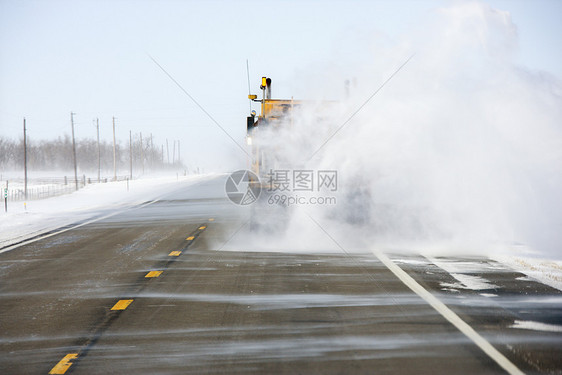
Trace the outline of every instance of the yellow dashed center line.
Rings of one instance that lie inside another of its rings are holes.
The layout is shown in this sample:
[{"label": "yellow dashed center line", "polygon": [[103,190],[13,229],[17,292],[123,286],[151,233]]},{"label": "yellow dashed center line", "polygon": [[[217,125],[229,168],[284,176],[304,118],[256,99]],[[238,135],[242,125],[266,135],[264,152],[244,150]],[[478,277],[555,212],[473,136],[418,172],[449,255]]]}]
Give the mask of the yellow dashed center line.
[{"label": "yellow dashed center line", "polygon": [[[48,374],[62,374],[66,373],[72,364],[71,360],[78,358],[78,353],[69,353],[54,366]],[[134,301],[131,299],[120,299],[110,310],[125,310]],[[149,271],[144,277],[148,278],[153,277],[157,277],[161,275],[163,271]],[[176,256],[176,257],[181,255],[181,251],[172,251],[168,256]],[[190,236],[185,239],[188,241],[193,241],[195,238],[195,236]],[[206,224],[199,227],[199,230],[203,230],[207,228]],[[210,218],[209,221],[215,221],[215,218]]]},{"label": "yellow dashed center line", "polygon": [[124,310],[134,301],[131,299],[129,300],[120,300],[110,309],[113,310]]},{"label": "yellow dashed center line", "polygon": [[68,354],[60,361],[50,370],[49,374],[65,374],[65,373],[72,364],[70,361],[77,358],[78,354],[79,353],[72,353]]},{"label": "yellow dashed center line", "polygon": [[149,271],[145,276],[145,278],[149,278],[158,277],[161,275],[163,271]]},{"label": "yellow dashed center line", "polygon": [[[78,357],[78,353],[69,353],[61,360],[50,370],[49,374],[65,374],[72,364],[72,360],[76,359]],[[126,300],[119,300],[110,310],[125,310],[133,301],[133,299],[128,299]],[[164,272],[162,271],[149,271],[145,276],[145,278],[149,278],[158,277]],[[177,256],[181,255],[182,251],[173,251],[169,253],[169,256]],[[195,236],[190,236],[185,239],[188,241],[194,240]],[[198,228],[198,230],[203,230],[207,228],[203,225]],[[209,218],[208,221],[212,223],[215,219],[214,218]]]}]

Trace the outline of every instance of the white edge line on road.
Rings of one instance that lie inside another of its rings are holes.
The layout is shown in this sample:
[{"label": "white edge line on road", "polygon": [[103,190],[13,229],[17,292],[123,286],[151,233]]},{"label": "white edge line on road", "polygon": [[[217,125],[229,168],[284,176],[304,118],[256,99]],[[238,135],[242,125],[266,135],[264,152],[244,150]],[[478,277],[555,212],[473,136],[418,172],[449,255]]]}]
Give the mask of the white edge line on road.
[{"label": "white edge line on road", "polygon": [[500,366],[510,374],[515,375],[522,375],[524,373],[495,348],[485,339],[480,335],[469,325],[465,322],[442,302],[424,288],[382,252],[373,249],[373,254],[396,276],[409,288],[425,301],[433,308],[471,340],[493,360]]},{"label": "white edge line on road", "polygon": [[[155,199],[155,200],[136,206],[127,207],[127,208],[95,219],[89,220],[80,224],[75,225],[67,224],[72,226],[55,232],[42,235],[38,235],[38,237],[23,241],[0,250],[0,254],[10,251],[19,247],[53,236],[93,223],[119,214],[131,209],[136,209],[144,207],[154,203],[160,199]],[[56,230],[56,228],[48,230],[49,231]]]}]

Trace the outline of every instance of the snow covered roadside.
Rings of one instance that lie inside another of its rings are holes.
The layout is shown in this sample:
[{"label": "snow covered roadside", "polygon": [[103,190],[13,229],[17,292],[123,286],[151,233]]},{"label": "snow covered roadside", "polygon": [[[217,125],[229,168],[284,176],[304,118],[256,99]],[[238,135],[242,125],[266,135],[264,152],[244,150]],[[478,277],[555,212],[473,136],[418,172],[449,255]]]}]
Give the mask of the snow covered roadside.
[{"label": "snow covered roadside", "polygon": [[[451,284],[441,284],[446,289],[467,289],[478,291],[497,288],[498,287],[484,277],[487,273],[496,269],[500,270],[510,269],[526,275],[520,279],[533,279],[539,282],[562,291],[562,261],[545,259],[518,255],[490,255],[490,259],[498,263],[483,262],[477,260],[461,260],[454,258],[437,258],[426,256],[429,261],[444,270],[457,280],[457,283]],[[482,295],[495,296],[491,294],[481,293]],[[475,274],[480,274],[480,276],[475,276]]]},{"label": "snow covered roadside", "polygon": [[155,199],[173,190],[216,177],[216,175],[193,175],[184,177],[169,177],[147,178],[129,181],[129,187],[127,191],[127,182],[123,181],[89,185],[75,193],[45,199],[28,201],[26,206],[21,202],[8,203],[8,212],[6,213],[3,206],[0,215],[0,248],[4,247],[76,222],[92,218],[107,210],[118,211]]},{"label": "snow covered roadside", "polygon": [[528,257],[501,255],[492,256],[493,260],[508,266],[516,271],[524,274],[528,277],[562,291],[562,261]]}]

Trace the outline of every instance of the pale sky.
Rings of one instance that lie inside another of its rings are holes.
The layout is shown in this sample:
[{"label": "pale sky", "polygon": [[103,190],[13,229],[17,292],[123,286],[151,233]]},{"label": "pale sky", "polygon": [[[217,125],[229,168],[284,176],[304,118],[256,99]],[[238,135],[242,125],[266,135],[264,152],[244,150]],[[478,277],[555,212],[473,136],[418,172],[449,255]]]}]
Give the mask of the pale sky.
[{"label": "pale sky", "polygon": [[[99,118],[102,138],[109,141],[111,137],[111,117],[117,117],[117,138],[126,144],[130,130],[146,137],[152,132],[156,146],[175,139],[181,141],[183,162],[211,169],[230,169],[238,162],[244,163],[243,155],[232,142],[148,57],[153,56],[213,117],[231,136],[244,143],[245,119],[249,111],[246,59],[249,60],[252,92],[257,94],[261,75],[273,78],[273,97],[288,98],[305,94],[306,75],[317,67],[336,63],[344,67],[376,50],[377,45],[393,46],[428,23],[437,9],[455,4],[449,1],[171,1],[60,1],[0,0],[0,135],[14,139],[21,138],[23,116],[27,119],[29,137],[34,140],[55,138],[70,133],[70,111],[76,112],[76,137],[95,138],[94,118]],[[514,60],[523,67],[562,78],[562,1],[498,1],[484,2],[494,8],[508,12],[517,29],[518,45]]]}]

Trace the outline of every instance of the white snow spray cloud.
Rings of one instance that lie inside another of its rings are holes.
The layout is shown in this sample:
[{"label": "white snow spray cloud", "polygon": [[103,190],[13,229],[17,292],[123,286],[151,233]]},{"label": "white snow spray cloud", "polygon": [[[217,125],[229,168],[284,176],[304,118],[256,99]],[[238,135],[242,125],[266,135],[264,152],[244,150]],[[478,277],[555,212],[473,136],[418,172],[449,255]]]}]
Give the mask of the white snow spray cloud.
[{"label": "white snow spray cloud", "polygon": [[[517,44],[517,30],[509,14],[479,3],[463,3],[437,11],[431,26],[390,48],[373,48],[376,56],[361,65],[313,73],[310,77],[330,77],[322,82],[310,82],[308,96],[324,98],[343,89],[345,79],[353,78],[350,97],[331,106],[319,105],[315,111],[309,108],[295,114],[292,126],[281,127],[269,138],[262,132],[266,147],[276,152],[280,167],[286,169],[337,170],[339,182],[336,206],[321,205],[290,208],[283,231],[276,234],[277,243],[266,236],[276,248],[293,247],[316,249],[323,246],[335,246],[328,233],[350,251],[375,244],[392,248],[419,250],[436,249],[458,254],[468,251],[489,254],[492,248],[524,244],[552,257],[562,257],[562,88],[561,81],[547,73],[531,71],[514,63]],[[415,57],[328,142],[322,145],[413,52]],[[279,241],[292,240],[285,246]],[[320,148],[312,159],[307,158]]]}]

